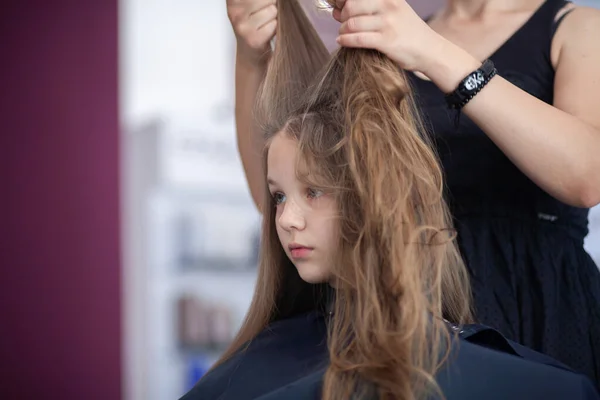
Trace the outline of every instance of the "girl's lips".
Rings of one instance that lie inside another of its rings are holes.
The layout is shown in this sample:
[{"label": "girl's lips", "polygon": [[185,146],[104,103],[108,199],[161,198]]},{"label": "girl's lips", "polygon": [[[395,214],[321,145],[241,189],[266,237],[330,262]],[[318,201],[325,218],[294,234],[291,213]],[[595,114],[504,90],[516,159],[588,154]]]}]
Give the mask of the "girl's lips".
[{"label": "girl's lips", "polygon": [[297,259],[305,258],[311,253],[313,249],[308,247],[302,246],[301,246],[294,245],[290,246],[290,251],[292,258]]}]

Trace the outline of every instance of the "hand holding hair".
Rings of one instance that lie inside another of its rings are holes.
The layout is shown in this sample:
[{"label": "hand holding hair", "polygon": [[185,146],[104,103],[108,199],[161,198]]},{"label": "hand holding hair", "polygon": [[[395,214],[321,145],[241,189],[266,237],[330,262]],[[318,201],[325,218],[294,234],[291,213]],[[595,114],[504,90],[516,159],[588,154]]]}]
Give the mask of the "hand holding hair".
[{"label": "hand holding hair", "polygon": [[339,31],[337,41],[342,47],[367,48],[378,50],[393,60],[402,68],[406,70],[425,72],[439,48],[443,45],[445,40],[427,25],[405,0],[336,0],[336,6],[333,11],[333,17],[342,24]]},{"label": "hand holding hair", "polygon": [[241,55],[252,61],[258,61],[266,54],[270,53],[270,40],[274,37],[277,23],[277,9],[275,0],[227,0],[227,12],[236,36],[238,49],[238,55]]}]

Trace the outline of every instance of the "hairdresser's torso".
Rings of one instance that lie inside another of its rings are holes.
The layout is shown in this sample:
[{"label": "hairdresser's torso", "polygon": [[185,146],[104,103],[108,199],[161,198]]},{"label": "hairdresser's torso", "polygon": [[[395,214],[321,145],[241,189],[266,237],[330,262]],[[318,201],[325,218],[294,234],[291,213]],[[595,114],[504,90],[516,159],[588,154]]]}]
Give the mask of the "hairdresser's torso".
[{"label": "hairdresser's torso", "polygon": [[[468,118],[448,109],[443,95],[434,84],[417,78],[413,78],[424,119],[436,138],[436,143],[446,174],[446,180],[450,195],[448,199],[456,217],[480,215],[530,220],[541,224],[552,223],[581,242],[587,233],[587,209],[572,207],[558,201],[537,186],[519,170],[485,133]],[[549,104],[553,102],[554,67],[553,30],[559,27],[552,20],[565,2],[561,0],[551,0],[545,3],[539,0],[523,0],[525,11],[511,14],[494,22],[465,24],[456,23],[450,26],[432,21],[431,26],[481,60],[489,58],[494,62],[500,75],[532,95]]]},{"label": "hairdresser's torso", "polygon": [[[206,375],[182,400],[236,400],[257,399],[264,400],[287,399],[320,399],[323,376],[328,360],[326,341],[326,316],[313,312],[275,323],[251,342],[246,350],[238,353]],[[446,366],[441,370],[436,378],[447,400],[542,399],[550,400],[569,399],[597,399],[591,384],[582,377],[567,370],[540,355],[524,349],[526,353],[520,354],[495,332],[484,331],[475,341],[500,350],[494,350],[461,340]]]},{"label": "hairdresser's torso", "polygon": [[[596,358],[600,351],[600,283],[597,267],[582,246],[588,231],[588,209],[574,207],[560,202],[541,189],[519,170],[479,127],[465,115],[448,109],[442,92],[432,83],[410,74],[426,125],[432,131],[445,173],[448,202],[455,220],[461,252],[470,271],[477,316],[481,322],[498,329],[509,338],[549,355],[592,377],[599,377]],[[557,37],[556,33],[563,18],[568,18],[569,4],[563,0],[524,0],[531,10],[528,15],[517,14],[511,27],[513,34],[505,29],[502,34],[478,33],[467,26],[461,34],[461,28],[436,27],[435,19],[429,23],[450,39],[456,41],[480,59],[490,58],[496,66],[500,75],[523,90],[549,104],[553,104]],[[497,43],[490,47],[486,40]]]}]

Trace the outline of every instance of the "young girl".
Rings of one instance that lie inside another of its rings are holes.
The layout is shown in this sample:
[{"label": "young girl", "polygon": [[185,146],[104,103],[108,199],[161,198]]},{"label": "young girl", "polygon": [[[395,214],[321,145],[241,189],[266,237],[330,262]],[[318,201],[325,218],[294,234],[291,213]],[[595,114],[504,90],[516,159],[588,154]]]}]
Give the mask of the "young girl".
[{"label": "young girl", "polygon": [[[486,343],[495,350],[460,340],[462,326],[471,320],[469,284],[466,271],[456,248],[451,223],[442,195],[441,169],[416,115],[405,76],[390,59],[375,51],[342,49],[331,58],[295,0],[278,1],[279,24],[276,46],[262,90],[258,110],[266,145],[264,155],[265,185],[268,191],[264,205],[260,268],[256,292],[245,322],[227,353],[184,399],[416,399],[436,397],[468,399],[597,398],[588,380],[564,368],[525,360],[516,354],[525,352],[489,330],[476,329],[492,336]],[[525,381],[527,385],[518,388],[517,381]]]},{"label": "young girl", "polygon": [[[476,320],[495,327],[509,338],[555,358],[600,383],[600,271],[583,246],[588,230],[588,208],[600,202],[600,157],[596,156],[600,143],[600,116],[596,106],[600,101],[600,40],[600,10],[574,6],[569,0],[443,0],[441,10],[424,22],[404,0],[338,0],[333,15],[340,23],[339,44],[346,47],[362,47],[381,51],[406,70],[419,72],[408,74],[419,110],[432,134],[445,178],[446,197],[455,225],[459,247],[470,274]],[[263,170],[256,146],[262,145],[250,111],[270,57],[267,45],[275,32],[277,13],[274,0],[228,0],[228,13],[237,37],[236,79],[236,129],[240,153],[252,195],[257,205],[263,202]],[[488,59],[494,63],[499,74],[459,110],[450,110],[444,95],[462,87],[459,82]],[[317,0],[304,0],[306,5]]]}]

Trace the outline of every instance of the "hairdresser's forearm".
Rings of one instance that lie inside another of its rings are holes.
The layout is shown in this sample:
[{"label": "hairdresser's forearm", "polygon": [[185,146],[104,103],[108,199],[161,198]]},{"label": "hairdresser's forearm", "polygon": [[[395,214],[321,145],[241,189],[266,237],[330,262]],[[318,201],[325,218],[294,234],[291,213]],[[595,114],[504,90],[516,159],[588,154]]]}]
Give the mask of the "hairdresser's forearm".
[{"label": "hairdresser's forearm", "polygon": [[[463,112],[479,126],[511,160],[519,169],[540,187],[561,201],[575,206],[584,207],[592,206],[600,201],[600,158],[597,153],[600,148],[600,132],[596,128],[569,114],[543,102],[515,86],[498,75],[464,107]],[[427,71],[423,71],[443,92],[448,93],[455,89],[464,77],[480,66],[479,62],[463,50],[447,42],[441,46],[440,56],[428,64]]]},{"label": "hairdresser's forearm", "polygon": [[251,195],[256,205],[260,211],[265,191],[263,178],[262,153],[262,145],[261,136],[256,127],[253,111],[257,93],[267,67],[268,58],[260,61],[249,59],[238,53],[236,57],[235,80],[235,113],[238,148]]}]

